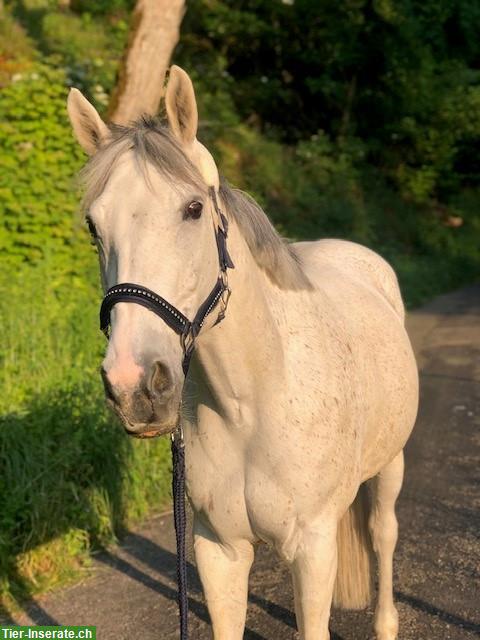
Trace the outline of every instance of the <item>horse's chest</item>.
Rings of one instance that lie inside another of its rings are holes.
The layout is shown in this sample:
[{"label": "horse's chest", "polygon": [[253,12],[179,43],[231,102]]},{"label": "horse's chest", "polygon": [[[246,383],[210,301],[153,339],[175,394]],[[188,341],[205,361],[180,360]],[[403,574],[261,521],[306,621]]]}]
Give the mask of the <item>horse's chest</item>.
[{"label": "horse's chest", "polygon": [[188,484],[188,494],[195,513],[199,515],[222,540],[234,539],[240,536],[252,541],[263,540],[275,540],[282,536],[294,517],[294,498],[283,490],[281,485],[275,483],[269,475],[258,469],[231,469],[226,465],[222,472],[214,474],[206,472],[204,467],[201,474],[190,470]]},{"label": "horse's chest", "polygon": [[237,451],[229,451],[228,447],[222,447],[221,456],[212,456],[202,449],[193,447],[187,470],[187,485],[189,497],[194,510],[209,526],[219,538],[226,541],[240,537],[253,541],[262,540],[271,542],[281,549],[288,543],[301,521],[321,512],[329,496],[340,487],[339,475],[346,475],[332,461],[332,449],[327,445],[317,449],[306,445],[297,451],[293,444],[281,450],[274,446],[274,439],[265,444],[261,438],[257,439],[239,455]]}]

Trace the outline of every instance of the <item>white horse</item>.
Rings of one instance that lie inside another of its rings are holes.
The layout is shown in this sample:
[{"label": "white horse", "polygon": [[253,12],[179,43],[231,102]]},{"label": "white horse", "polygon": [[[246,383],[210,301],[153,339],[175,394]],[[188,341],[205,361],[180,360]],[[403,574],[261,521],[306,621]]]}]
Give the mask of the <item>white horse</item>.
[{"label": "white horse", "polygon": [[207,188],[212,185],[229,222],[228,249],[236,268],[229,271],[231,298],[224,321],[214,327],[216,313],[210,315],[200,334],[185,388],[181,366],[182,350],[178,336],[152,312],[136,304],[118,303],[112,311],[112,331],[102,369],[107,395],[130,434],[146,436],[173,431],[183,398],[187,491],[194,515],[194,550],[216,640],[237,640],[243,637],[248,593],[248,578],[256,544],[265,540],[291,568],[298,626],[303,640],[328,640],[331,603],[348,608],[362,608],[370,601],[370,541],[378,559],[378,597],[374,627],[379,640],[395,640],[398,632],[398,617],[392,594],[392,558],[397,538],[397,523],[394,508],[403,480],[403,449],[415,422],[418,400],[418,376],[411,346],[404,328],[404,310],[395,274],[381,257],[356,243],[334,240],[286,244],[276,233],[262,210],[246,195],[221,183],[213,157],[196,139],[198,115],[190,76],[174,65],[171,70],[165,98],[168,124],[145,118],[130,127],[106,126],[92,105],[74,88],[68,99],[69,114],[77,139],[91,158],[85,170],[87,218],[98,247],[104,287],[131,281],[153,289],[191,318],[210,291],[218,275],[218,259],[212,219],[214,212]]}]

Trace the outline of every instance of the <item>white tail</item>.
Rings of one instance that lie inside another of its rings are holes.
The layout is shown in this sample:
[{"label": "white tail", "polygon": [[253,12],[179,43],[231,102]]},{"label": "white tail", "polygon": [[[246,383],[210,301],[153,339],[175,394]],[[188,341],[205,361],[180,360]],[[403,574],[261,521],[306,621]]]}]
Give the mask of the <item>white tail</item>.
[{"label": "white tail", "polygon": [[333,598],[333,605],[345,609],[362,609],[368,606],[371,600],[373,565],[373,549],[368,526],[369,510],[369,497],[366,485],[361,485],[354,501],[338,524],[337,538],[338,556],[338,566]]}]

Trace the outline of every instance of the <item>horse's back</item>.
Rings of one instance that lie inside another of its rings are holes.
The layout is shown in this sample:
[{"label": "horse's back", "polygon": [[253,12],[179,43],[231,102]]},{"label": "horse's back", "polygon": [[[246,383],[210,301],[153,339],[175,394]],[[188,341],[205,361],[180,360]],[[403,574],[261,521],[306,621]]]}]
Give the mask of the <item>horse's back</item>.
[{"label": "horse's back", "polygon": [[363,286],[370,286],[384,297],[403,322],[405,315],[404,307],[396,275],[394,271],[387,261],[378,254],[364,246],[353,242],[336,239],[324,239],[316,241],[295,243],[293,247],[301,259],[308,274],[314,285],[321,282],[322,275],[325,269],[331,267],[338,270],[345,278],[358,281]]}]

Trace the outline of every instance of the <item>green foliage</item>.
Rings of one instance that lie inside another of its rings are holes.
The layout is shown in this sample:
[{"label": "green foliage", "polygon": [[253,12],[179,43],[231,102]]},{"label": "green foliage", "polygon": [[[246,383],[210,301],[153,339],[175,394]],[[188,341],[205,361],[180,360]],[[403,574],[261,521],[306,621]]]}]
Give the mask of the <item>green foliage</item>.
[{"label": "green foliage", "polygon": [[108,106],[109,92],[113,89],[119,62],[124,47],[127,30],[127,24],[124,20],[118,19],[107,25],[88,13],[76,14],[69,12],[54,12],[45,14],[42,21],[42,39],[46,50],[57,57],[65,66],[68,84],[77,87],[86,93],[101,112]]},{"label": "green foliage", "polygon": [[[72,10],[59,6],[59,3],[48,0],[18,0],[12,3],[12,9],[46,61],[53,67],[61,67],[65,70],[67,84],[82,89],[101,112],[107,107],[110,93],[114,86],[118,67],[128,35],[128,16],[127,11],[132,2],[72,2]],[[104,18],[103,15],[109,7],[108,16]]]},{"label": "green foliage", "polygon": [[12,76],[27,69],[34,54],[34,50],[31,42],[24,30],[5,10],[2,14],[0,11],[0,87],[8,85]]},{"label": "green foliage", "polygon": [[480,171],[472,172],[468,160],[478,155],[478,139],[480,135],[480,73],[477,66],[480,53],[480,2],[463,0],[399,1],[379,0],[372,3],[361,0],[334,3],[323,0],[294,0],[290,2],[247,0],[239,4],[233,0],[202,0],[191,5],[184,21],[182,39],[176,57],[215,85],[219,78],[236,78],[229,86],[238,115],[289,144],[300,141],[322,130],[337,144],[352,136],[362,141],[368,161],[379,167],[404,195],[420,202],[447,197],[466,184],[480,184]]},{"label": "green foliage", "polygon": [[43,36],[51,52],[64,56],[68,60],[75,60],[79,51],[88,51],[92,57],[102,55],[108,46],[108,37],[102,24],[92,20],[89,14],[80,16],[70,13],[55,13],[46,13],[42,20]]},{"label": "green foliage", "polygon": [[79,13],[88,13],[92,15],[109,15],[123,13],[126,11],[131,11],[135,5],[135,0],[72,0],[71,5],[72,10]]},{"label": "green foliage", "polygon": [[[98,331],[98,264],[78,214],[80,196],[74,177],[86,159],[73,137],[66,113],[67,79],[65,69],[33,61],[12,76],[10,84],[3,89],[0,104],[0,140],[4,153],[0,159],[0,255],[1,261],[0,290],[8,292],[0,304],[1,345],[0,350],[0,489],[2,508],[0,515],[0,598],[4,603],[72,579],[88,564],[89,551],[110,542],[125,528],[164,504],[169,492],[168,442],[137,443],[130,441],[105,409],[98,368],[104,346]],[[52,27],[61,49],[62,38],[69,39],[53,20]],[[75,46],[88,46],[80,39]]]},{"label": "green foliage", "polygon": [[74,186],[73,177],[82,165],[83,155],[73,138],[66,116],[65,102],[67,93],[64,72],[36,63],[27,72],[18,75],[10,85],[3,89],[0,105],[0,144],[3,150],[0,160],[0,251],[3,259],[8,263],[18,263],[24,261],[35,261],[54,253],[58,256],[64,256],[84,245],[84,237],[79,231],[74,215],[78,207],[79,195]]}]

